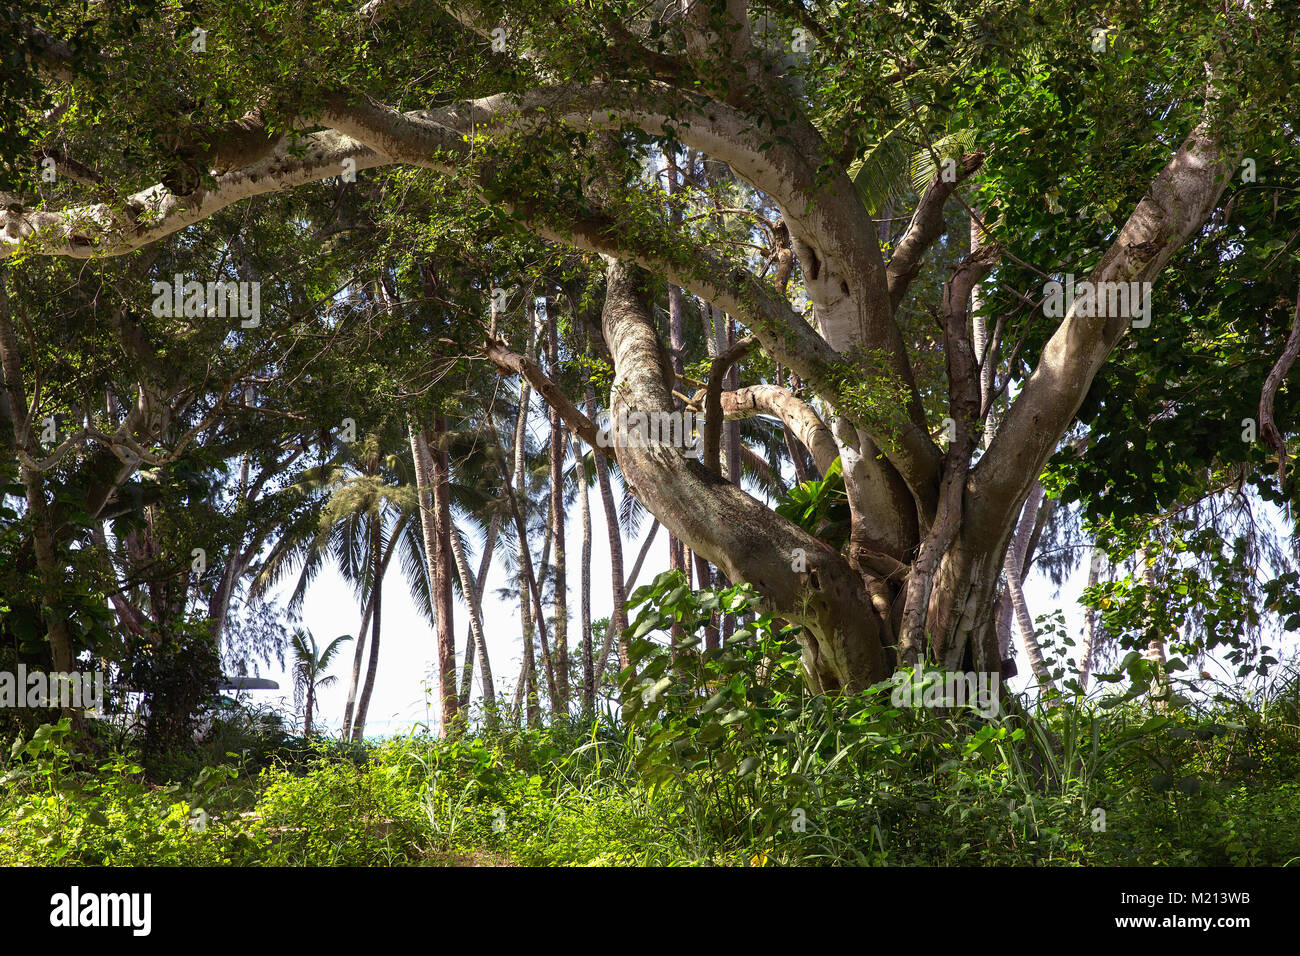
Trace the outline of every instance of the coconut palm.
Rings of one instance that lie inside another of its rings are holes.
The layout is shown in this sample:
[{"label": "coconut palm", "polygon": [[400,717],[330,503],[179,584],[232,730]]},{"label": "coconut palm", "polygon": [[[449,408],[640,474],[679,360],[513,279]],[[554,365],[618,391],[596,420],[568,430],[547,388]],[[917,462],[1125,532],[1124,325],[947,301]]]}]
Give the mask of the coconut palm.
[{"label": "coconut palm", "polygon": [[[357,740],[362,736],[377,669],[381,631],[382,583],[394,553],[421,549],[414,489],[404,482],[399,457],[381,453],[379,436],[372,433],[359,442],[343,447],[331,462],[308,470],[299,482],[280,493],[300,497],[305,505],[297,519],[286,527],[255,574],[249,595],[261,599],[290,569],[299,568],[299,577],[288,603],[290,611],[300,608],[309,586],[327,562],[335,563],[344,579],[354,586],[363,609],[343,730]],[[359,698],[357,691],[364,659],[366,626],[370,627],[370,657]]]},{"label": "coconut palm", "polygon": [[331,686],[337,682],[337,675],[324,675],[343,644],[354,639],[351,635],[343,635],[333,640],[323,651],[319,649],[315,637],[308,628],[298,628],[291,637],[291,648],[293,656],[292,672],[294,683],[295,705],[302,705],[305,697],[304,726],[304,737],[311,738],[317,689]]}]

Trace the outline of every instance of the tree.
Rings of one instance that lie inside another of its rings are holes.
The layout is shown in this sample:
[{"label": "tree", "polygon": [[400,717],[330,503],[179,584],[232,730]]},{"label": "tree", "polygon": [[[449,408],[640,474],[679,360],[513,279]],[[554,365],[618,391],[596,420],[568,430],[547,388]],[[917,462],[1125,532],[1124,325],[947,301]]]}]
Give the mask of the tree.
[{"label": "tree", "polygon": [[[1142,340],[1163,377],[1177,376],[1178,362],[1116,297],[1101,315],[1089,295],[1060,308],[1043,281],[1072,274],[1134,292],[1169,323],[1202,299],[1177,296],[1241,267],[1231,257],[1207,255],[1244,231],[1251,238],[1273,228],[1239,174],[1244,157],[1281,179],[1294,167],[1297,76],[1289,50],[1298,25],[1291,5],[1228,3],[1222,9],[1173,0],[1122,10],[1048,0],[1026,18],[1018,4],[1001,1],[838,5],[653,3],[648,17],[625,3],[416,6],[379,0],[361,18],[324,8],[310,44],[246,36],[244,23],[210,9],[209,68],[196,75],[185,52],[117,41],[123,14],[59,6],[59,20],[85,28],[78,50],[29,41],[23,52],[49,80],[23,103],[34,119],[64,83],[73,99],[120,95],[112,123],[86,108],[57,121],[64,169],[79,155],[107,156],[100,177],[123,191],[108,202],[60,182],[38,209],[11,204],[1,233],[7,253],[85,257],[126,254],[252,196],[393,165],[439,173],[541,236],[605,258],[601,336],[613,364],[612,414],[673,415],[675,374],[655,318],[670,285],[701,299],[721,355],[731,322],[754,335],[764,354],[741,372],[757,380],[775,362],[800,379],[807,396],[759,379],[745,399],[795,432],[830,437],[841,463],[852,526],[844,547],[831,547],[742,490],[732,428],[723,469],[625,441],[598,442],[594,422],[533,366],[531,383],[586,442],[614,457],[629,488],[684,546],[732,581],[754,583],[772,611],[800,626],[807,678],[815,690],[861,689],[900,664],[995,670],[1000,664],[994,608],[1017,518],[1117,349]],[[936,164],[897,243],[887,250],[850,169],[901,125],[918,132]],[[706,179],[667,197],[642,164],[670,141],[701,153]],[[945,240],[945,210],[957,204],[980,209],[988,242],[961,253],[967,237]],[[976,353],[970,305],[977,284],[999,321]],[[765,270],[788,253],[797,273],[789,291],[808,303],[811,324]],[[1251,356],[1281,352],[1275,328],[1250,337]],[[977,148],[941,151],[954,130],[976,130]],[[959,255],[949,275],[925,269],[940,248]],[[152,39],[182,34],[180,16],[145,30]],[[1230,438],[1223,429],[1204,442],[1213,456],[1227,457]],[[739,377],[708,405],[740,404]],[[103,63],[93,51],[101,34],[123,55]],[[977,454],[993,406],[1001,406],[991,442]],[[132,66],[149,55],[151,78],[135,77]],[[606,461],[596,463],[608,513]],[[1264,371],[1241,384],[1261,392]],[[978,169],[978,196],[963,195]],[[359,29],[376,34],[360,51]],[[513,363],[489,342],[490,358]]]},{"label": "tree", "polygon": [[294,680],[295,702],[304,705],[304,738],[311,739],[313,718],[317,689],[330,686],[337,682],[337,675],[326,675],[327,670],[344,643],[353,640],[352,635],[343,635],[335,639],[322,650],[318,648],[316,641],[309,629],[298,628],[290,638],[293,657],[292,671]]},{"label": "tree", "polygon": [[[373,433],[328,464],[308,470],[300,481],[281,493],[313,500],[316,504],[283,529],[254,576],[251,591],[255,598],[263,598],[281,577],[295,566],[301,568],[288,606],[299,607],[311,582],[327,562],[333,560],[343,577],[355,586],[364,607],[344,719],[344,733],[361,740],[378,666],[382,616],[383,581],[392,558],[403,548],[418,555],[419,545],[411,519],[414,508],[414,488],[393,482],[398,458],[381,454],[379,436]],[[366,625],[370,625],[369,658],[362,681]]]}]

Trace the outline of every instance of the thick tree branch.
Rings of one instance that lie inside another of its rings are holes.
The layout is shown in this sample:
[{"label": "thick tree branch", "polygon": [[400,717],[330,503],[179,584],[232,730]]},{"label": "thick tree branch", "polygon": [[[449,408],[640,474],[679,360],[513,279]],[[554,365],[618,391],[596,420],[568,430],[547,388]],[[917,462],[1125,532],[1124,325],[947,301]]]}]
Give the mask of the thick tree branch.
[{"label": "thick tree branch", "polygon": [[[732,580],[752,583],[775,612],[806,628],[799,638],[805,649],[805,665],[817,689],[860,689],[883,676],[879,620],[862,596],[860,579],[839,554],[676,449],[663,445],[637,443],[619,446],[620,466],[646,505],[686,546],[715,564]],[[613,261],[608,270],[604,317],[605,336],[615,360],[614,415],[624,408],[647,412],[670,412],[675,405],[665,383],[664,354],[642,293],[638,271],[626,264]],[[681,501],[692,501],[693,508],[680,508]]]},{"label": "thick tree branch", "polygon": [[947,200],[965,180],[981,166],[986,154],[981,151],[963,156],[950,181],[944,179],[944,170],[938,171],[919,201],[908,228],[890,260],[886,269],[891,309],[897,310],[910,284],[920,272],[925,253],[934,242],[947,230],[942,211]]},{"label": "thick tree branch", "polygon": [[[1096,374],[1131,323],[1131,316],[1081,317],[1077,300],[1044,348],[1039,362],[1007,413],[989,449],[969,477],[968,494],[977,505],[971,532],[1005,539],[1007,527],[1080,406]],[[1208,114],[1157,176],[1090,278],[1089,282],[1151,283],[1183,244],[1208,220],[1236,166],[1233,157],[1212,131]]]},{"label": "thick tree branch", "polygon": [[741,338],[731,347],[716,357],[712,364],[706,388],[705,403],[705,422],[703,444],[703,462],[716,474],[721,474],[720,455],[720,445],[721,429],[724,418],[720,395],[723,383],[731,367],[747,353],[754,343],[754,338],[746,336]]},{"label": "thick tree branch", "polygon": [[503,340],[490,339],[483,350],[486,357],[504,371],[520,375],[539,392],[547,403],[559,413],[565,424],[598,453],[612,459],[616,458],[616,451],[603,430],[574,404],[559,386],[533,361],[525,356],[510,351]]},{"label": "thick tree branch", "polygon": [[1300,293],[1298,291],[1293,322],[1286,345],[1271,369],[1262,388],[1259,409],[1260,437],[1277,453],[1279,482],[1285,481],[1286,449],[1285,442],[1274,420],[1274,400],[1277,392],[1300,352]]},{"label": "thick tree branch", "polygon": [[[723,418],[727,420],[743,419],[761,415],[772,416],[781,421],[810,452],[819,471],[824,475],[840,454],[832,433],[813,408],[784,387],[768,384],[759,384],[720,394],[720,405]],[[704,393],[698,393],[693,398],[694,404],[701,405]]]}]

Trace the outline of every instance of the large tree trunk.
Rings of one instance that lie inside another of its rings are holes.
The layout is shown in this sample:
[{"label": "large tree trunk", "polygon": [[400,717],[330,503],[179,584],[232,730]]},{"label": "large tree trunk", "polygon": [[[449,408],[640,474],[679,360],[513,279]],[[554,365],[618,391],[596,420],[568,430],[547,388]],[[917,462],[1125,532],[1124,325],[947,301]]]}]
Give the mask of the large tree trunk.
[{"label": "large tree trunk", "polygon": [[[880,676],[896,660],[993,671],[999,660],[993,608],[1005,555],[1026,497],[1072,422],[1098,372],[1130,325],[1127,315],[1098,318],[1074,307],[1042,345],[1033,371],[1019,383],[983,456],[974,457],[981,425],[981,375],[968,330],[970,294],[993,261],[976,248],[945,287],[943,346],[955,439],[945,453],[934,443],[897,311],[943,229],[944,205],[983,156],[964,156],[959,178],[932,180],[887,264],[881,254],[877,230],[844,163],[779,79],[767,80],[745,3],[688,4],[681,19],[692,89],[679,97],[671,84],[630,83],[617,63],[599,83],[567,83],[403,113],[372,99],[331,99],[310,115],[323,131],[275,140],[258,133],[258,146],[190,201],[160,189],[160,207],[147,223],[104,203],[60,212],[11,209],[3,215],[4,251],[21,248],[80,257],[118,254],[168,235],[237,200],[339,174],[341,164],[359,170],[401,162],[465,179],[545,236],[646,266],[746,324],[770,354],[800,376],[837,415],[833,423],[852,515],[848,557],[780,520],[739,489],[669,448],[618,447],[619,464],[629,486],[684,544],[714,564],[727,580],[752,582],[779,614],[804,626],[805,663],[814,689],[856,688]],[[688,253],[620,210],[602,208],[596,188],[572,203],[515,195],[499,164],[473,162],[479,137],[521,139],[553,120],[592,135],[636,126],[651,136],[672,135],[708,155],[709,181],[733,175],[764,195],[778,209],[816,325],[809,325],[769,283],[708,243]],[[1236,168],[1234,149],[1221,143],[1222,115],[1240,101],[1216,86],[1214,57],[1208,66],[1204,116],[1148,188],[1087,281],[1146,283],[1155,280],[1183,243],[1202,228]],[[603,323],[616,370],[615,409],[671,412],[673,381],[634,270],[627,264],[611,268]],[[883,424],[850,393],[860,381],[877,379],[898,386],[895,421]],[[756,113],[780,112],[781,135],[772,140]],[[622,600],[616,589],[612,634],[621,636]]]},{"label": "large tree trunk", "polygon": [[[713,561],[732,580],[753,582],[773,610],[794,623],[803,624],[804,663],[813,686],[820,690],[859,689],[885,675],[878,619],[864,600],[861,581],[839,554],[684,454],[680,448],[650,443],[626,443],[621,430],[615,428],[616,453],[625,478],[648,508],[691,549]],[[671,370],[665,367],[639,272],[633,267],[613,261],[608,268],[603,327],[615,367],[611,415],[671,411]]]}]

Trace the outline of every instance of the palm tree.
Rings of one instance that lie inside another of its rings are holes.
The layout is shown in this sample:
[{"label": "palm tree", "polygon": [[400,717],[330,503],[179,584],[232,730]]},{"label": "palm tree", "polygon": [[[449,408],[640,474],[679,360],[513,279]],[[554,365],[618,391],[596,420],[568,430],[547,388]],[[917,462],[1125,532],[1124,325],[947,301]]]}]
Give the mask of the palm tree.
[{"label": "palm tree", "polygon": [[[300,567],[299,577],[289,602],[290,611],[300,608],[308,588],[326,562],[335,561],[344,579],[354,586],[363,605],[362,623],[355,656],[343,731],[358,740],[362,734],[377,669],[381,620],[382,582],[392,558],[398,550],[418,553],[421,545],[418,524],[411,519],[416,510],[415,489],[402,483],[398,456],[381,454],[379,436],[372,434],[344,449],[329,463],[308,470],[299,482],[280,493],[303,498],[311,506],[283,531],[253,579],[249,596],[261,599],[290,568]],[[357,691],[365,655],[366,625],[370,626],[370,658],[358,701]]]},{"label": "palm tree", "polygon": [[312,732],[313,717],[317,688],[329,687],[338,681],[335,675],[323,676],[344,643],[353,640],[352,635],[343,635],[335,639],[322,651],[318,648],[316,640],[309,629],[299,627],[292,636],[291,643],[293,658],[292,672],[294,681],[295,705],[301,704],[305,696],[304,737],[310,739]]}]

